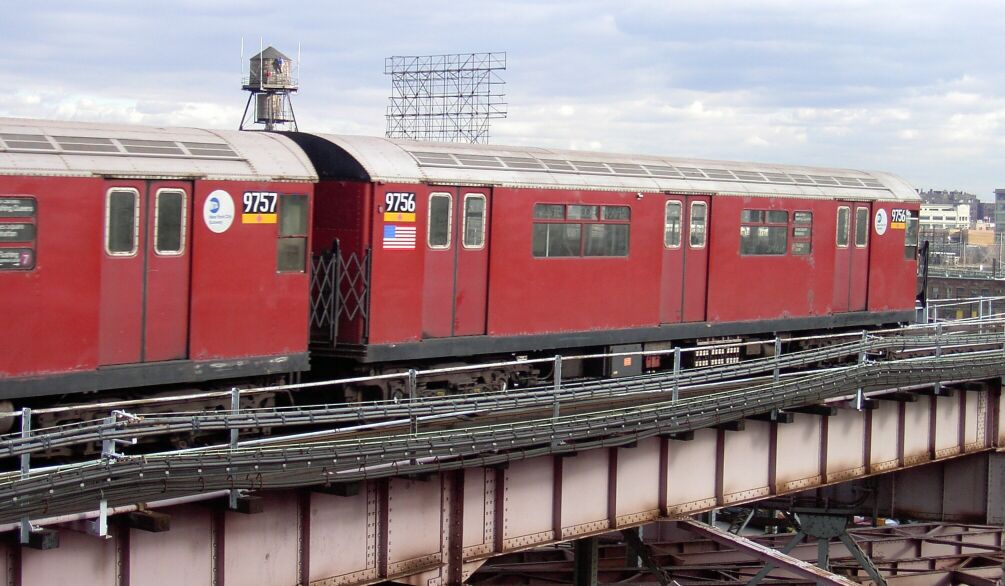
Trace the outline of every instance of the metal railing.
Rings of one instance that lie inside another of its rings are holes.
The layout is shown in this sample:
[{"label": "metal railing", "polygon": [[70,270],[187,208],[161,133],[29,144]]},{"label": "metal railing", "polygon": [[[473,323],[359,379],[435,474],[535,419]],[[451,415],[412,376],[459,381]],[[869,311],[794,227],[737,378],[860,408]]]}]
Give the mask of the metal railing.
[{"label": "metal railing", "polygon": [[[232,390],[234,410],[218,413],[182,413],[136,416],[117,409],[106,420],[32,431],[30,409],[17,412],[24,424],[22,432],[0,437],[0,451],[23,458],[20,471],[0,474],[0,523],[21,518],[23,532],[31,529],[29,518],[102,506],[184,496],[209,491],[293,487],[494,464],[546,454],[625,444],[658,434],[677,433],[758,414],[852,396],[859,406],[870,391],[1005,375],[1005,321],[989,316],[982,320],[916,325],[904,329],[800,338],[841,343],[818,349],[782,354],[733,365],[673,371],[612,380],[564,381],[557,375],[549,386],[508,392],[456,397],[415,397],[416,380],[423,375],[473,367],[408,372],[380,377],[406,376],[414,398],[405,401],[244,411],[237,408],[242,393],[263,392],[269,388]],[[132,456],[120,453],[119,446],[135,437],[204,430],[229,430],[232,440],[226,444]],[[45,448],[100,440],[104,447],[100,459],[80,463],[31,469],[29,455]],[[516,409],[538,408],[529,420],[421,431],[420,425]],[[238,442],[235,430],[257,427],[323,426],[335,424],[345,427]],[[840,358],[854,363],[793,374],[782,371]],[[535,362],[554,361],[558,374],[565,360],[642,354],[632,352],[540,359]],[[935,354],[880,362],[869,359],[878,352]],[[573,415],[562,416],[562,407],[609,400]],[[665,350],[678,364],[681,353],[710,349],[705,346]],[[274,387],[293,390],[366,378]],[[373,432],[384,427],[390,432],[377,437],[357,431]]]},{"label": "metal railing", "polygon": [[[837,335],[790,338],[785,342],[850,340],[814,349],[782,354],[782,339],[774,339],[775,355],[732,364],[690,369],[680,369],[683,354],[729,346],[733,344],[675,348],[667,350],[603,353],[489,363],[314,382],[101,403],[87,407],[109,409],[109,417],[32,430],[32,416],[71,411],[78,407],[68,406],[0,413],[0,416],[21,418],[21,431],[0,436],[0,459],[89,443],[112,442],[185,433],[325,425],[377,426],[391,420],[495,413],[520,408],[540,407],[575,400],[626,399],[670,392],[670,401],[676,401],[682,393],[705,392],[705,387],[719,383],[739,383],[770,375],[772,382],[779,382],[783,372],[836,360],[856,358],[860,362],[877,352],[969,348],[1001,344],[1005,321],[977,319],[981,331],[958,331],[944,327],[946,322],[891,331],[842,333]],[[535,363],[552,363],[555,374],[552,385],[490,393],[420,397],[415,394],[420,377]],[[239,409],[241,396],[267,392],[289,392],[358,383],[372,383],[391,379],[404,379],[409,399],[254,409]],[[614,379],[561,380],[562,366],[566,361],[617,357],[639,357],[643,355],[673,355],[674,370]],[[128,408],[176,401],[231,396],[231,411],[188,411],[134,415]],[[974,320],[959,320],[956,328],[971,328]]]}]

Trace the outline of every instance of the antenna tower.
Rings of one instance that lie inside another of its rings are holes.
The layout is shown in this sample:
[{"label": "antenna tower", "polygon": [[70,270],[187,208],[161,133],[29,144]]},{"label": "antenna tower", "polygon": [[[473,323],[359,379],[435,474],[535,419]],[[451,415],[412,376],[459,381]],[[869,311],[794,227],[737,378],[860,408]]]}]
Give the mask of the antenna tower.
[{"label": "antenna tower", "polygon": [[391,76],[392,90],[386,115],[386,137],[431,141],[488,143],[490,119],[506,118],[507,106],[502,88],[505,83],[497,72],[506,69],[506,52],[419,56],[393,56],[385,59],[385,74]]}]

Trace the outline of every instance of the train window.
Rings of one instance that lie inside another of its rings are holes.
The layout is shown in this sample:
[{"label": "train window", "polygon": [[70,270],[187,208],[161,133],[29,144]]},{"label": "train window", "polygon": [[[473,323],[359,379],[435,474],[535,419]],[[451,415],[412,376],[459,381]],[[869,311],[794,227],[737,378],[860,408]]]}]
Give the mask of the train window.
[{"label": "train window", "polygon": [[534,218],[538,220],[553,220],[533,223],[532,253],[534,257],[590,257],[627,256],[629,248],[631,210],[629,206],[618,206],[535,204]]},{"label": "train window", "polygon": [[867,245],[869,226],[869,209],[864,207],[856,207],[855,230],[855,246],[858,248],[862,248]]},{"label": "train window", "polygon": [[907,224],[905,234],[905,259],[911,260],[916,259],[919,240],[919,220],[917,211],[908,211],[909,215],[907,219]]},{"label": "train window", "polygon": [[556,219],[560,220],[564,219],[564,212],[565,206],[560,204],[539,204],[535,204],[533,217],[536,219]]},{"label": "train window", "polygon": [[850,208],[848,207],[842,206],[838,208],[837,221],[836,245],[842,248],[847,247],[849,243],[850,217]]},{"label": "train window", "polygon": [[668,248],[679,248],[681,243],[681,220],[682,206],[680,201],[667,201],[665,211],[664,245]]},{"label": "train window", "polygon": [[280,215],[279,219],[280,225],[279,232],[280,236],[297,236],[306,235],[307,231],[308,207],[308,199],[306,195],[300,194],[290,194],[288,195],[283,195],[280,200]]},{"label": "train window", "polygon": [[449,194],[441,193],[430,194],[429,207],[429,214],[427,236],[427,243],[430,249],[446,249],[450,247],[451,233],[450,229],[452,218],[452,199]]},{"label": "train window", "polygon": [[282,238],[278,240],[277,249],[277,272],[304,272],[305,268],[306,244],[306,238]]},{"label": "train window", "polygon": [[136,254],[138,242],[139,209],[138,204],[138,190],[130,188],[113,188],[107,192],[106,209],[106,230],[105,247],[108,254],[114,256],[132,256]]},{"label": "train window", "polygon": [[478,194],[468,194],[464,196],[464,213],[462,219],[463,247],[467,249],[479,249],[484,246],[485,234],[486,199],[484,195]]},{"label": "train window", "polygon": [[601,209],[601,220],[607,220],[626,221],[630,220],[631,215],[630,212],[630,207],[626,206],[603,206]]},{"label": "train window", "polygon": [[791,253],[794,255],[809,255],[812,251],[812,212],[800,211],[793,212],[793,220]]},{"label": "train window", "polygon": [[596,220],[598,217],[598,206],[578,205],[569,205],[567,208],[567,219],[572,220]]},{"label": "train window", "polygon": [[533,240],[532,251],[534,257],[572,257],[580,255],[582,224],[552,223],[535,223],[533,227]]},{"label": "train window", "polygon": [[704,248],[706,241],[706,219],[707,204],[700,202],[692,202],[690,209],[690,228],[689,242],[691,248]]},{"label": "train window", "polygon": [[629,224],[586,224],[584,251],[584,256],[627,256],[629,245]]},{"label": "train window", "polygon": [[741,214],[740,239],[740,254],[745,255],[783,255],[787,252],[788,239],[788,212],[776,210],[743,210]]},{"label": "train window", "polygon": [[740,246],[740,252],[744,255],[784,255],[787,247],[787,226],[759,226],[741,225],[740,230],[741,239]]},{"label": "train window", "polygon": [[176,256],[183,254],[185,239],[186,215],[185,192],[177,189],[159,189],[156,194],[154,230],[154,250],[157,255],[166,256]]},{"label": "train window", "polygon": [[282,272],[304,272],[306,268],[308,211],[309,205],[307,194],[290,194],[280,196],[279,205],[279,236],[277,244],[277,271]]}]

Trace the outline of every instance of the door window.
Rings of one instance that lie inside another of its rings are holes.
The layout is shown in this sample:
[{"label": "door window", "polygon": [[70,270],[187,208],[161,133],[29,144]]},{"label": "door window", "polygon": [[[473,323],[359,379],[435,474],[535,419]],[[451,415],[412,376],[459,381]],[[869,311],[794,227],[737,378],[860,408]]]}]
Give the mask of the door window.
[{"label": "door window", "polygon": [[667,201],[665,211],[664,242],[665,248],[679,248],[681,243],[681,224],[682,206],[680,201]]},{"label": "door window", "polygon": [[689,243],[691,248],[704,248],[706,241],[706,217],[707,205],[703,202],[692,202],[690,210],[690,227]]},{"label": "door window", "polygon": [[868,241],[869,215],[869,209],[864,207],[856,207],[855,230],[855,246],[858,248],[862,248],[866,246]]},{"label": "door window", "polygon": [[478,194],[466,194],[464,198],[464,213],[462,219],[462,231],[463,237],[462,244],[465,249],[480,249],[484,247],[485,235],[486,199],[484,195]]},{"label": "door window", "polygon": [[430,194],[427,234],[427,243],[430,249],[446,249],[450,247],[451,233],[450,227],[452,216],[452,199],[450,195],[445,193]]},{"label": "door window", "polygon": [[185,191],[175,189],[159,189],[156,194],[155,203],[154,244],[155,254],[163,256],[177,256],[182,254],[184,250],[186,221]]},{"label": "door window", "polygon": [[114,256],[132,256],[136,254],[138,243],[138,226],[139,220],[138,191],[131,188],[113,188],[108,191],[106,202],[106,230],[105,247],[108,254]]},{"label": "door window", "polygon": [[836,245],[840,248],[846,248],[849,244],[850,218],[850,208],[848,207],[842,206],[838,208],[836,235]]}]

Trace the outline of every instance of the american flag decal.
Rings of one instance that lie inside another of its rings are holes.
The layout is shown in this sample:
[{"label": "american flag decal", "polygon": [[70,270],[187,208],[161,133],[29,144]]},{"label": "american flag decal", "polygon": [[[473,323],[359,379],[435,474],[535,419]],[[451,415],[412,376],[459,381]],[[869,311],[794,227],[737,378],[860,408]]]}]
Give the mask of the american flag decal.
[{"label": "american flag decal", "polygon": [[390,224],[385,224],[383,230],[383,249],[415,249],[416,241],[416,230],[415,226],[402,226]]}]

